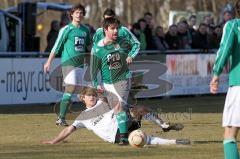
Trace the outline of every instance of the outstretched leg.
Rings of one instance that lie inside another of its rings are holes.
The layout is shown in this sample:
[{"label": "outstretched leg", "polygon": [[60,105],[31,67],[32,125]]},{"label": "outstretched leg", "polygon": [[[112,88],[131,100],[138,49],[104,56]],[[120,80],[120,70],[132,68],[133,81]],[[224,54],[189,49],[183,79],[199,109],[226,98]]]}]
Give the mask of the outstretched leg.
[{"label": "outstretched leg", "polygon": [[164,139],[159,137],[147,136],[147,145],[190,145],[191,143],[189,139]]},{"label": "outstretched leg", "polygon": [[160,126],[164,132],[171,131],[169,130],[174,130],[178,131],[183,129],[185,127],[180,123],[167,123],[162,120],[157,113],[156,113],[152,110],[143,106],[135,106],[130,109],[130,111],[132,116],[138,120],[144,119],[152,122]]}]

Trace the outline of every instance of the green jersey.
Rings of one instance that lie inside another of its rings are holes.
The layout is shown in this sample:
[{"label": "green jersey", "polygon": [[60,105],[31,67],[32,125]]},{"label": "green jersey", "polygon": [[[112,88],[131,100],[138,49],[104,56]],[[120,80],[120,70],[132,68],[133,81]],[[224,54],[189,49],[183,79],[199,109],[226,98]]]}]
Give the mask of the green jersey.
[{"label": "green jersey", "polygon": [[118,43],[113,43],[108,45],[104,45],[103,42],[103,38],[98,44],[94,46],[92,50],[91,63],[91,75],[94,87],[97,87],[98,84],[97,75],[100,70],[101,74],[102,80],[103,83],[112,84],[122,80],[127,80],[131,76],[126,59],[128,56],[127,52],[125,47],[120,47],[122,46]]},{"label": "green jersey", "polygon": [[228,60],[229,60],[230,64],[229,82],[229,86],[233,86],[240,85],[240,20],[238,19],[234,19],[229,21],[225,24],[219,50],[218,50],[214,67],[213,68],[214,75],[219,76]]},{"label": "green jersey", "polygon": [[75,26],[71,23],[63,27],[59,32],[59,34],[57,39],[53,47],[51,52],[53,52],[57,55],[61,54],[61,61],[63,66],[69,65],[72,66],[77,67],[83,65],[84,58],[84,54],[87,50],[87,46],[91,45],[90,44],[90,36],[89,31],[87,27],[83,25],[81,25],[78,27]]},{"label": "green jersey", "polygon": [[[122,26],[121,26],[118,31],[118,37],[117,41],[118,43],[124,45],[127,49],[128,47],[128,52],[130,53],[127,55],[133,58],[138,54],[140,47],[140,43],[137,39],[126,27]],[[95,45],[101,40],[105,37],[103,28],[98,28],[96,32],[93,37],[93,41],[94,45]]]}]

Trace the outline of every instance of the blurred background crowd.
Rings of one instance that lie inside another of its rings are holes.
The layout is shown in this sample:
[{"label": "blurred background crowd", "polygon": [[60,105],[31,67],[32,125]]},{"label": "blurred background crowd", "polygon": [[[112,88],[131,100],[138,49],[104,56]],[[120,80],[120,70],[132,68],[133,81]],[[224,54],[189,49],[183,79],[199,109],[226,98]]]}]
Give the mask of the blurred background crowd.
[{"label": "blurred background crowd", "polygon": [[[197,0],[151,0],[147,1],[141,0],[118,0],[120,1],[98,0],[51,0],[50,2],[78,3],[80,2],[85,5],[87,12],[84,23],[89,26],[92,36],[98,27],[100,27],[102,17],[101,16],[105,8],[113,8],[124,26],[129,28],[141,43],[141,50],[157,50],[164,51],[168,50],[191,49],[214,49],[219,47],[223,28],[225,23],[235,17],[233,6],[235,0]],[[54,14],[43,14],[39,16],[37,23],[40,24],[38,28],[38,33],[41,38],[41,50],[49,52],[54,43],[58,34],[59,29],[63,26],[69,23],[69,18],[67,12],[64,13],[60,13],[58,17]],[[3,0],[4,2],[2,8],[17,4],[21,0],[11,0],[7,1]],[[42,31],[42,28],[50,28],[46,31]]]}]

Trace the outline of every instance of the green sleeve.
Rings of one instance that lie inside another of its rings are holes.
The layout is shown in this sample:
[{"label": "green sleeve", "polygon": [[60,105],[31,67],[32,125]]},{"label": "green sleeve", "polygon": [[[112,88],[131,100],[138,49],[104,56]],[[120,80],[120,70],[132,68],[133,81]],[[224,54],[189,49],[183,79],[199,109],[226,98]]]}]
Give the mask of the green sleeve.
[{"label": "green sleeve", "polygon": [[93,41],[94,45],[98,45],[97,44],[100,40],[104,38],[104,35],[103,28],[98,28],[93,36]]},{"label": "green sleeve", "polygon": [[213,70],[214,75],[219,76],[221,73],[232,51],[233,46],[235,37],[234,26],[234,24],[230,21],[225,24],[223,31],[222,40],[221,38],[220,46],[217,52],[216,60],[214,65]]},{"label": "green sleeve", "polygon": [[135,58],[135,57],[138,53],[140,49],[140,42],[138,40],[126,27],[122,26],[121,28],[122,30],[122,34],[124,35],[120,35],[129,41],[131,46],[131,49],[128,55],[129,56],[133,58]]},{"label": "green sleeve", "polygon": [[66,27],[62,28],[59,32],[58,36],[54,45],[51,51],[52,52],[56,53],[54,54],[56,55],[60,55],[62,53],[66,39],[67,39],[67,31],[68,33],[67,29],[68,31],[67,27],[68,29],[67,25]]},{"label": "green sleeve", "polygon": [[101,61],[96,55],[95,49],[94,47],[91,51],[91,55],[90,66],[90,73],[92,84],[94,88],[97,88],[98,84],[99,85],[97,77],[99,70],[101,66]]}]

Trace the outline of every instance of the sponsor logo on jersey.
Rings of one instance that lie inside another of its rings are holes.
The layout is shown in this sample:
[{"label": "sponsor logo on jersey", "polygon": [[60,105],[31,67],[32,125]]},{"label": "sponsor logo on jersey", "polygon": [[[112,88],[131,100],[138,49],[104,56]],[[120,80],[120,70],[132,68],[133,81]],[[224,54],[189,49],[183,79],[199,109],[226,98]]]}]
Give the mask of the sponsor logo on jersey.
[{"label": "sponsor logo on jersey", "polygon": [[120,54],[118,53],[110,53],[112,54],[108,54],[107,57],[107,62],[109,66],[110,71],[112,69],[118,69],[122,67]]},{"label": "sponsor logo on jersey", "polygon": [[74,38],[75,42],[74,40],[75,47],[75,51],[84,51],[85,38],[83,37],[76,37]]}]

